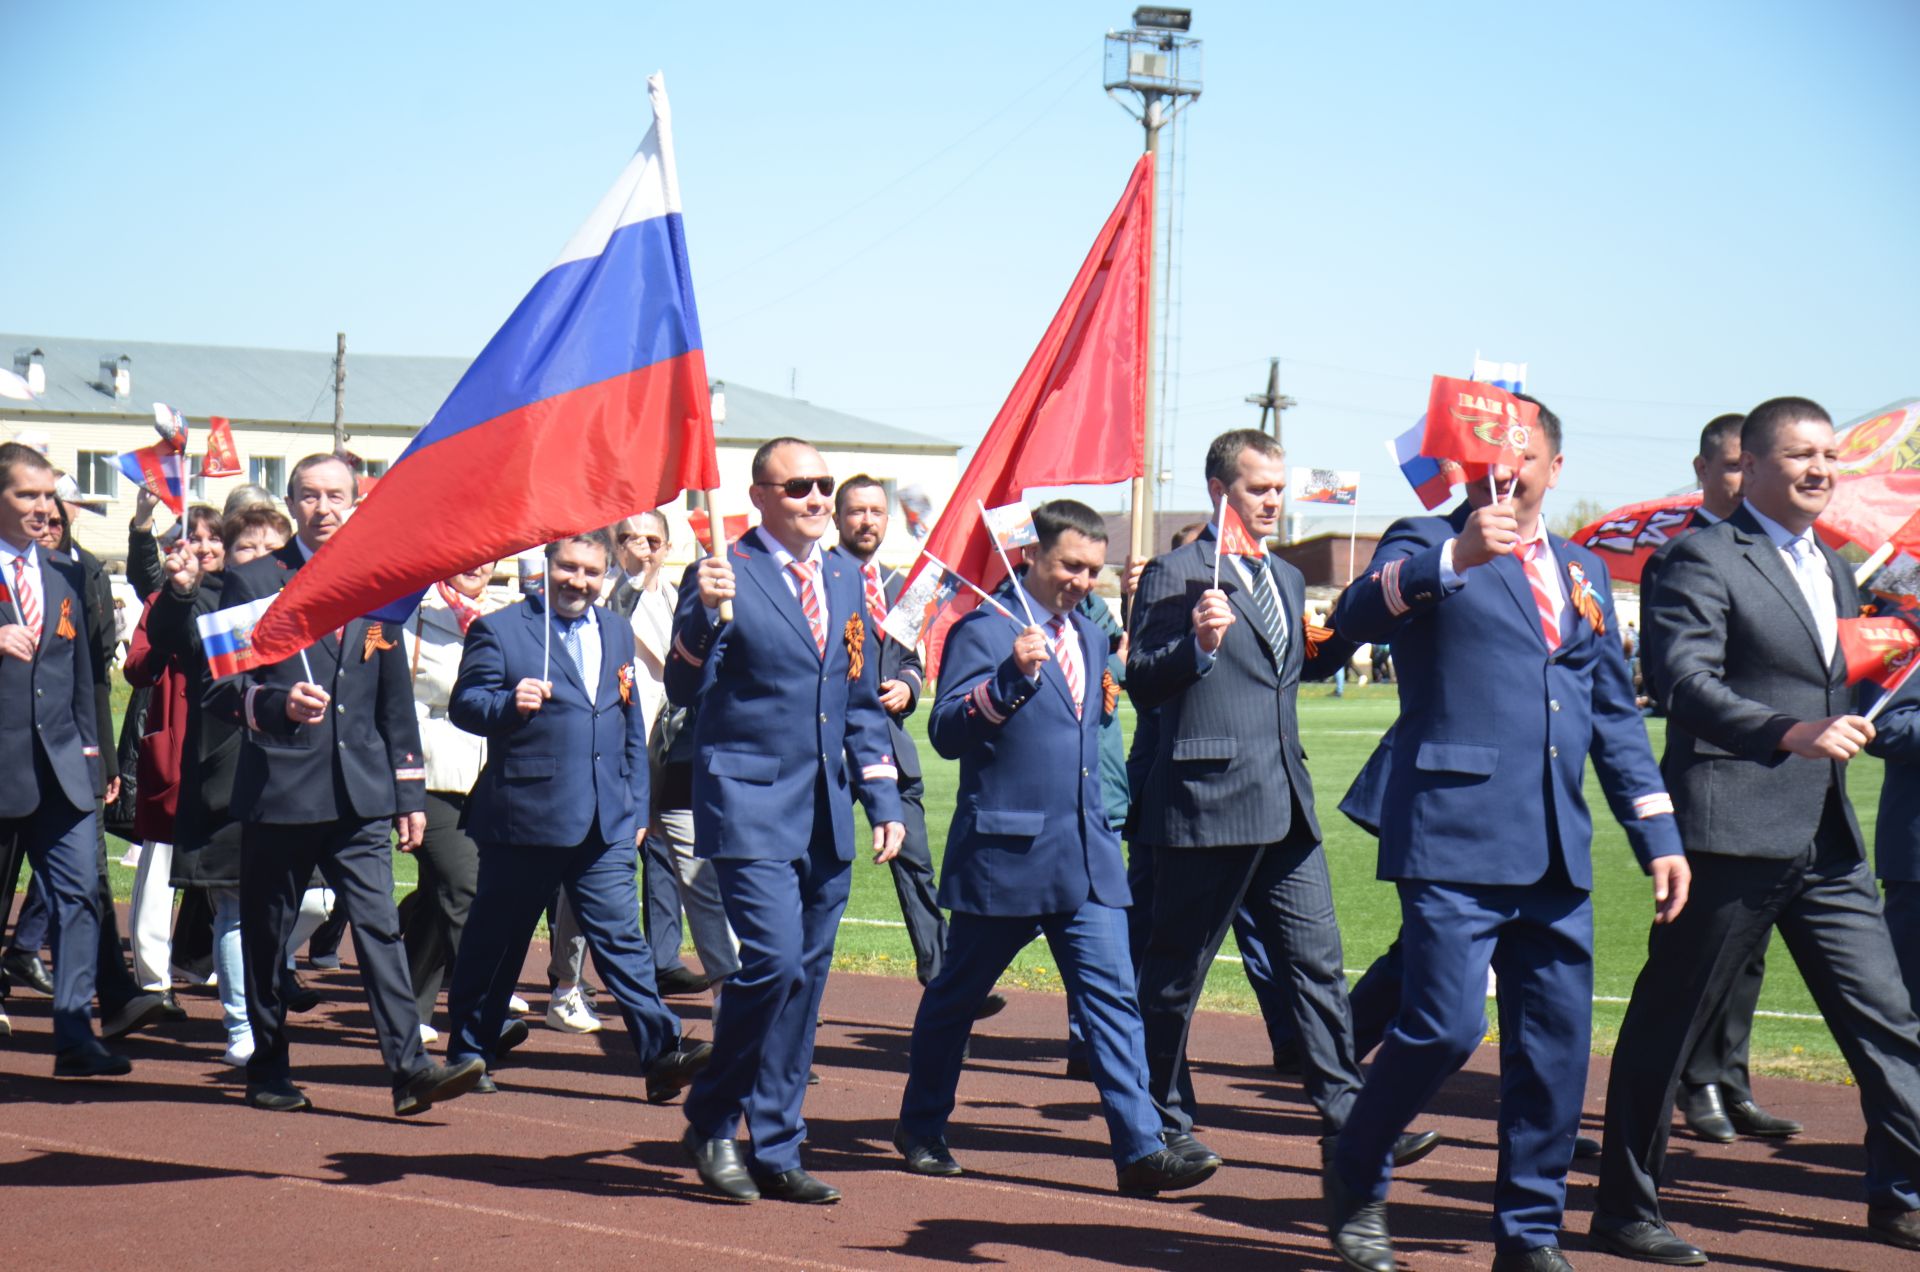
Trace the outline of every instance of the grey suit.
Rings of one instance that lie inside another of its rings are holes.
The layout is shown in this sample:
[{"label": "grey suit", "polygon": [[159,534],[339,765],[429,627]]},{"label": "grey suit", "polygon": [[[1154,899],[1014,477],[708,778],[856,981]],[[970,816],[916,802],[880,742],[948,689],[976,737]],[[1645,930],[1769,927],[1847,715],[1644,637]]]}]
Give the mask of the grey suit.
[{"label": "grey suit", "polygon": [[1237,616],[1211,660],[1199,651],[1189,617],[1201,593],[1213,584],[1215,547],[1211,533],[1147,565],[1135,605],[1126,689],[1138,711],[1157,713],[1154,743],[1136,805],[1135,843],[1153,850],[1153,911],[1140,968],[1139,996],[1147,1037],[1150,1089],[1168,1130],[1191,1131],[1195,1101],[1185,1059],[1187,1032],[1208,970],[1242,901],[1275,961],[1274,976],[1301,1045],[1308,1093],[1329,1133],[1341,1128],[1360,1084],[1337,923],[1297,722],[1296,697],[1301,679],[1327,677],[1350,656],[1354,646],[1335,636],[1308,657],[1303,624],[1304,582],[1298,570],[1270,555],[1265,560],[1278,589],[1285,639],[1277,650],[1238,569],[1226,564],[1220,579]]},{"label": "grey suit", "polygon": [[[1793,724],[1844,713],[1850,706],[1843,659],[1823,653],[1816,618],[1775,544],[1745,507],[1723,524],[1697,532],[1672,548],[1644,608],[1670,724],[1663,764],[1693,871],[1690,901],[1673,923],[1654,926],[1611,1067],[1597,1210],[1618,1219],[1660,1221],[1657,1193],[1680,1066],[1700,1032],[1699,1007],[1722,996],[1769,926],[1777,925],[1856,1077],[1894,1158],[1910,1177],[1920,1164],[1920,1024],[1906,995],[1845,784],[1845,764],[1790,755],[1777,747]],[[1850,569],[1837,555],[1821,547],[1838,615],[1858,612]]]}]

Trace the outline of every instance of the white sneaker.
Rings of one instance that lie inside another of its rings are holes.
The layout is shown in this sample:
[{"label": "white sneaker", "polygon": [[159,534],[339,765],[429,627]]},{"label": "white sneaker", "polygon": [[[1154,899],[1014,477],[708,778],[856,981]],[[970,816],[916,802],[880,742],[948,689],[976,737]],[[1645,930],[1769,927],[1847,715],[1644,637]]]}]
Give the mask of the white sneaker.
[{"label": "white sneaker", "polygon": [[531,1011],[530,1003],[517,993],[510,996],[508,1007],[510,1012],[515,1015],[526,1015]]},{"label": "white sneaker", "polygon": [[546,1017],[548,1027],[559,1031],[582,1034],[599,1031],[603,1027],[601,1019],[586,1002],[578,987],[552,997]]},{"label": "white sneaker", "polygon": [[10,1037],[12,1033],[11,1023],[5,1011],[3,1006],[0,1006],[0,1038]]},{"label": "white sneaker", "polygon": [[222,1057],[222,1062],[228,1066],[238,1068],[245,1067],[255,1050],[255,1042],[250,1032],[230,1041],[229,1047]]},{"label": "white sneaker", "polygon": [[419,1034],[422,1045],[431,1045],[438,1041],[440,1036],[438,1031],[429,1024],[422,1022],[419,1026]]},{"label": "white sneaker", "polygon": [[128,869],[137,869],[142,853],[142,843],[138,841],[130,841],[128,847],[119,860],[119,865]]}]

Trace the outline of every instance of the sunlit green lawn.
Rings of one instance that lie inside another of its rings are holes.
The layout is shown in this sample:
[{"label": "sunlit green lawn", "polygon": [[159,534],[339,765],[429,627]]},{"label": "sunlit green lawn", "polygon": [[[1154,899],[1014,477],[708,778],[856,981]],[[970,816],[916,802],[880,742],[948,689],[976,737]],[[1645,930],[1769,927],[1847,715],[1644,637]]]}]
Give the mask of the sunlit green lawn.
[{"label": "sunlit green lawn", "polygon": [[[1345,698],[1332,698],[1330,687],[1314,685],[1301,692],[1301,730],[1311,759],[1348,966],[1355,974],[1386,948],[1398,928],[1398,907],[1392,887],[1375,879],[1376,843],[1333,809],[1398,709],[1393,687],[1350,688]],[[1595,1047],[1609,1052],[1624,1008],[1624,1001],[1643,960],[1650,905],[1650,889],[1589,774],[1588,802],[1597,812],[1595,846],[1596,972]],[[1754,1064],[1761,1071],[1845,1081],[1846,1069],[1824,1022],[1793,1017],[1816,1015],[1812,999],[1783,949],[1775,943],[1760,1009],[1754,1032]],[[862,855],[855,868],[852,894],[838,943],[836,966],[911,976],[913,960],[888,872]],[[925,770],[927,816],[936,862],[940,856],[957,784],[957,767],[938,758],[924,740],[924,710],[911,721]],[[1237,964],[1222,960],[1209,979],[1206,1006],[1250,1012],[1257,1009]],[[1059,976],[1044,943],[1035,942],[1017,960],[1007,979],[1021,986],[1059,989]],[[1864,761],[1849,776],[1855,805],[1870,842],[1882,772],[1878,761]],[[130,895],[132,875],[116,865],[123,844],[112,845],[116,896]],[[396,880],[404,893],[415,881],[411,858],[396,857]],[[1661,746],[1663,722],[1649,721],[1655,751]],[[1124,724],[1131,735],[1132,718],[1123,701]]]}]

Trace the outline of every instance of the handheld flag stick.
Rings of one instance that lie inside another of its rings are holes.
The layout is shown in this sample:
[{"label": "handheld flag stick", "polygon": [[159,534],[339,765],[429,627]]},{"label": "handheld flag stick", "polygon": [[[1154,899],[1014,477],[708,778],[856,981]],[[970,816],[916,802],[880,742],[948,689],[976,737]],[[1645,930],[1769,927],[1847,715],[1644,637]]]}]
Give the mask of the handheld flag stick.
[{"label": "handheld flag stick", "polygon": [[552,602],[550,582],[550,562],[543,556],[542,603],[546,612],[543,624],[543,682],[550,682],[550,652],[551,632],[553,619],[551,606]]},{"label": "handheld flag stick", "polygon": [[[299,652],[305,678],[308,683],[317,685],[319,683],[314,676],[308,657],[307,648],[303,646]],[[344,658],[344,651],[342,657]]]},{"label": "handheld flag stick", "polygon": [[1862,585],[1891,558],[1895,550],[1895,544],[1891,541],[1884,544],[1856,568],[1855,575],[1856,586]]},{"label": "handheld flag stick", "polygon": [[1225,541],[1225,520],[1226,496],[1223,492],[1217,506],[1215,527],[1216,533],[1216,547],[1212,586],[1215,591],[1219,589],[1221,562],[1224,552],[1221,550]]},{"label": "handheld flag stick", "polygon": [[[1039,626],[1026,596],[1025,589],[1020,586],[1009,556],[999,537],[995,532],[983,500],[976,499],[976,504],[981,513],[983,529],[988,533],[1008,573],[1008,578],[1014,582],[1016,592],[1020,597],[1030,626]],[[969,583],[977,593],[981,590]]]},{"label": "handheld flag stick", "polygon": [[[714,555],[724,561],[728,546],[724,522],[717,509],[713,491],[704,491],[704,500],[709,521],[710,535]],[[730,598],[722,600],[717,608],[718,621],[723,624],[731,622],[733,618],[733,605]]]},{"label": "handheld flag stick", "polygon": [[1864,719],[1870,723],[1887,707],[1906,685],[1913,673],[1915,666],[1920,666],[1920,657],[1910,661],[1900,678],[1865,714]]},{"label": "handheld flag stick", "polygon": [[1019,618],[997,599],[928,552],[923,551],[923,555],[933,565],[974,592],[977,596],[1018,626]]}]

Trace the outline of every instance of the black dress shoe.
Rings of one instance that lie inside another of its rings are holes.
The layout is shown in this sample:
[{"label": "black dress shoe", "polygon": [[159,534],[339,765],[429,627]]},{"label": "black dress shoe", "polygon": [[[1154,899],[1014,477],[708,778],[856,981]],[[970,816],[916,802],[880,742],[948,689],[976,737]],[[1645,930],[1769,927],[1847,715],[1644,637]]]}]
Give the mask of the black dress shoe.
[{"label": "black dress shoe", "polygon": [[1800,1122],[1772,1114],[1750,1099],[1727,1105],[1726,1115],[1734,1130],[1744,1136],[1767,1138],[1787,1138],[1801,1133],[1805,1128]]},{"label": "black dress shoe", "polygon": [[185,1020],[189,1017],[187,1011],[178,1003],[177,998],[173,989],[169,988],[162,993],[162,1019],[168,1022],[176,1022]]},{"label": "black dress shoe", "polygon": [[341,969],[342,965],[340,958],[337,953],[323,954],[316,955],[309,953],[305,959],[310,969],[328,971]]},{"label": "black dress shoe", "polygon": [[761,1196],[771,1199],[811,1205],[828,1205],[838,1203],[843,1196],[838,1189],[814,1177],[802,1168],[794,1168],[775,1175],[753,1177]]},{"label": "black dress shoe", "polygon": [[1189,1133],[1175,1130],[1162,1130],[1161,1140],[1166,1149],[1186,1161],[1197,1164],[1207,1164],[1216,1169],[1223,1165],[1223,1158]]},{"label": "black dress shoe", "polygon": [[810,1068],[808,1072],[807,1081],[807,1086],[815,1086],[821,1084],[821,1078],[817,1071]]},{"label": "black dress shoe", "polygon": [[1496,1252],[1492,1265],[1492,1272],[1573,1272],[1573,1266],[1558,1246],[1540,1246],[1521,1251]]},{"label": "black dress shoe", "polygon": [[1626,1220],[1596,1212],[1592,1219],[1589,1232],[1591,1242],[1598,1248],[1632,1259],[1678,1266],[1698,1266],[1708,1263],[1706,1252],[1679,1238],[1663,1224],[1642,1220]]},{"label": "black dress shoe", "polygon": [[499,1089],[490,1076],[484,1073],[473,1086],[470,1094],[479,1095],[490,1095],[499,1093]]},{"label": "black dress shoe", "polygon": [[53,982],[43,962],[37,954],[23,951],[11,951],[0,960],[0,966],[10,984],[25,987],[50,998],[54,991]]},{"label": "black dress shoe", "polygon": [[681,1140],[703,1183],[725,1196],[739,1201],[756,1201],[761,1195],[740,1157],[736,1141],[730,1138],[702,1139],[690,1125]]},{"label": "black dress shoe", "polygon": [[123,1076],[131,1072],[131,1063],[126,1057],[109,1051],[95,1041],[62,1051],[56,1055],[53,1072],[56,1078],[90,1078]]},{"label": "black dress shoe", "polygon": [[1008,1001],[1004,995],[996,992],[990,992],[977,1009],[974,1016],[974,1020],[983,1020],[999,1014],[1007,1005]]},{"label": "black dress shoe", "polygon": [[1086,1080],[1091,1078],[1091,1072],[1090,1065],[1087,1059],[1081,1056],[1071,1056],[1066,1060],[1065,1071],[1065,1076],[1070,1079]]},{"label": "black dress shoe", "polygon": [[395,1115],[405,1117],[423,1113],[436,1103],[449,1101],[471,1091],[486,1072],[484,1061],[477,1057],[470,1057],[451,1064],[431,1064],[415,1073],[393,1090],[393,1106]]},{"label": "black dress shoe", "polygon": [[947,1177],[961,1175],[963,1169],[952,1156],[943,1138],[917,1138],[896,1125],[892,1142],[904,1157],[907,1171],[921,1175]]},{"label": "black dress shoe", "polygon": [[1907,1249],[1920,1250],[1920,1210],[1908,1210],[1898,1207],[1870,1206],[1867,1225],[1871,1236],[1886,1243]]},{"label": "black dress shoe", "polygon": [[1119,1168],[1117,1184],[1119,1193],[1130,1196],[1147,1196],[1194,1187],[1210,1178],[1218,1168],[1217,1163],[1189,1161],[1164,1147]]},{"label": "black dress shoe", "polygon": [[1304,1072],[1302,1057],[1298,1045],[1289,1041],[1275,1048],[1273,1058],[1273,1068],[1277,1073],[1287,1076],[1301,1076]]},{"label": "black dress shoe", "polygon": [[694,973],[684,966],[679,966],[657,974],[657,990],[660,996],[683,996],[697,994],[705,991],[710,983],[707,979]]},{"label": "black dress shoe", "polygon": [[1573,1154],[1574,1159],[1579,1160],[1598,1159],[1602,1154],[1602,1145],[1599,1140],[1586,1136],[1576,1136]]},{"label": "black dress shoe", "polygon": [[1386,1202],[1360,1199],[1351,1194],[1330,1161],[1323,1170],[1323,1194],[1328,1206],[1330,1235],[1333,1248],[1345,1265],[1360,1272],[1394,1272],[1395,1264],[1386,1218]]},{"label": "black dress shoe", "polygon": [[287,982],[283,984],[283,997],[287,1014],[303,1014],[314,1010],[323,1002],[320,992],[305,985],[297,975],[289,974]]},{"label": "black dress shoe", "polygon": [[1709,1083],[1696,1088],[1682,1088],[1675,1102],[1688,1128],[1697,1136],[1715,1143],[1732,1143],[1736,1137],[1735,1127],[1727,1114],[1718,1084]]},{"label": "black dress shoe", "polygon": [[1430,1154],[1442,1142],[1438,1132],[1429,1130],[1421,1132],[1408,1132],[1398,1137],[1393,1145],[1392,1162],[1396,1169],[1415,1163]]},{"label": "black dress shoe", "polygon": [[708,1062],[712,1052],[712,1044],[705,1042],[690,1042],[684,1039],[675,1048],[655,1058],[648,1066],[645,1075],[646,1099],[651,1103],[665,1103],[685,1088]]},{"label": "black dress shoe", "polygon": [[101,1005],[100,1033],[103,1038],[116,1039],[165,1017],[165,1001],[160,994],[141,993],[113,1006]]},{"label": "black dress shoe", "polygon": [[527,1041],[530,1036],[530,1028],[524,1020],[517,1018],[510,1018],[504,1022],[496,1042],[495,1051],[496,1057],[503,1057]]},{"label": "black dress shoe", "polygon": [[282,1112],[296,1112],[311,1109],[311,1103],[302,1090],[287,1079],[283,1078],[263,1083],[248,1082],[245,1099],[250,1106],[263,1110]]}]

